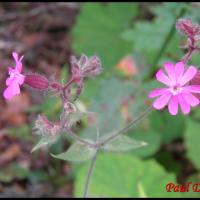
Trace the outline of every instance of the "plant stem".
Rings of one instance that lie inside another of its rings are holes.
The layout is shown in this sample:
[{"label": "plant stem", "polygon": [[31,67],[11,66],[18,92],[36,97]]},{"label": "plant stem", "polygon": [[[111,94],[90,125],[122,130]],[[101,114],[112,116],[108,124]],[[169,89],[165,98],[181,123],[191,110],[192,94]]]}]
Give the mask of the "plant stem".
[{"label": "plant stem", "polygon": [[70,135],[73,139],[78,141],[86,145],[93,147],[95,147],[95,145],[83,139],[77,135],[72,131],[69,129],[67,129],[67,133],[69,133],[69,137]]},{"label": "plant stem", "polygon": [[84,190],[83,198],[87,198],[88,196],[88,191],[90,183],[93,173],[97,158],[98,152],[99,154],[99,149],[97,149],[97,151],[92,160],[91,159],[91,164],[90,164],[88,172],[86,179]]},{"label": "plant stem", "polygon": [[135,119],[130,122],[127,126],[123,128],[115,134],[106,139],[98,144],[100,146],[101,146],[109,142],[117,137],[122,134],[126,133],[126,132],[140,121],[146,117],[144,116],[147,116],[152,110],[152,106],[149,107],[141,114]]},{"label": "plant stem", "polygon": [[64,85],[62,89],[64,90],[70,86],[74,81],[74,79],[72,78],[68,81],[69,82],[65,84],[67,85]]}]

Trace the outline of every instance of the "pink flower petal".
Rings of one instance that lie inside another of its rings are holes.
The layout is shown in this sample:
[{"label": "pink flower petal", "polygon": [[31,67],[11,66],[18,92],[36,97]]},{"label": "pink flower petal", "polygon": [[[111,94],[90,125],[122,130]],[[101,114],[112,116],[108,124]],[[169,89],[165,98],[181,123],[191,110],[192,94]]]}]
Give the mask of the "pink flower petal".
[{"label": "pink flower petal", "polygon": [[174,67],[174,64],[170,62],[166,62],[165,64],[164,62],[164,67],[172,84],[175,84],[176,82],[176,75]]},{"label": "pink flower petal", "polygon": [[17,53],[15,52],[12,53],[14,59],[16,63],[16,68],[15,68],[20,74],[22,70],[22,63],[21,62],[23,58],[23,56],[20,57],[20,60]]},{"label": "pink flower petal", "polygon": [[150,92],[148,96],[150,97],[148,98],[152,98],[165,94],[163,93],[167,92],[168,89],[166,88],[158,88]]},{"label": "pink flower petal", "polygon": [[24,83],[25,77],[24,75],[20,74],[17,76],[15,81],[20,85],[22,85]]},{"label": "pink flower petal", "polygon": [[175,67],[175,71],[176,75],[177,83],[179,83],[180,79],[183,75],[184,71],[184,63],[183,62],[180,62],[176,63]]},{"label": "pink flower petal", "polygon": [[184,98],[189,105],[193,107],[198,105],[199,103],[199,99],[192,94],[188,93],[182,93],[183,98]]},{"label": "pink flower petal", "polygon": [[200,93],[200,85],[189,85],[191,86],[186,86],[182,88],[183,90],[183,92],[196,93]]},{"label": "pink flower petal", "polygon": [[20,94],[20,89],[18,84],[14,83],[13,84],[6,88],[4,91],[3,95],[5,99],[9,100],[16,95]]},{"label": "pink flower petal", "polygon": [[18,54],[15,52],[13,52],[12,55],[16,63],[18,62]]},{"label": "pink flower petal", "polygon": [[184,85],[188,82],[196,75],[197,71],[197,70],[194,66],[190,66],[179,81],[179,84],[183,86]]},{"label": "pink flower petal", "polygon": [[171,115],[176,115],[178,112],[178,97],[176,96],[172,96],[170,100],[168,105],[168,109]]},{"label": "pink flower petal", "polygon": [[190,110],[190,106],[183,97],[182,94],[178,94],[180,95],[176,95],[178,96],[178,100],[182,111],[184,114],[189,114]]},{"label": "pink flower petal", "polygon": [[6,86],[8,86],[12,84],[13,80],[13,78],[8,77],[6,80]]},{"label": "pink flower petal", "polygon": [[22,70],[22,64],[23,63],[19,62],[17,63],[16,64],[16,68],[15,68],[20,74]]},{"label": "pink flower petal", "polygon": [[164,73],[161,69],[157,71],[159,72],[156,73],[156,79],[160,82],[165,84],[166,85],[171,86],[172,85],[170,80]]},{"label": "pink flower petal", "polygon": [[172,96],[170,92],[167,92],[161,96],[154,101],[153,106],[154,108],[159,110],[165,107],[167,104],[171,96]]}]

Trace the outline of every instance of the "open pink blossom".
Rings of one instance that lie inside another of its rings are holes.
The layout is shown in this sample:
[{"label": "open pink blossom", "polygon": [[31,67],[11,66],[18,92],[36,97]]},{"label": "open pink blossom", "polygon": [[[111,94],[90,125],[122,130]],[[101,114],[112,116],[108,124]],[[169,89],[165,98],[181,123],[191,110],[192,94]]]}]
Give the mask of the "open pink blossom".
[{"label": "open pink blossom", "polygon": [[169,112],[173,115],[176,115],[178,112],[178,104],[184,114],[188,114],[190,112],[190,108],[198,105],[199,103],[199,99],[192,93],[200,93],[200,85],[188,85],[189,81],[196,75],[197,71],[196,67],[192,66],[190,66],[185,70],[183,62],[179,62],[174,65],[173,63],[167,62],[165,63],[164,64],[164,68],[167,74],[168,75],[166,75],[161,68],[156,74],[156,80],[168,86],[165,88],[158,88],[150,92],[149,95],[150,98],[159,97],[153,102],[153,107],[158,110],[163,109],[168,103],[168,108]]},{"label": "open pink blossom", "polygon": [[21,73],[22,71],[22,62],[23,56],[19,58],[17,53],[13,52],[12,54],[14,59],[16,63],[16,64],[15,68],[9,67],[8,71],[9,73],[9,77],[7,78],[6,83],[7,88],[4,90],[3,94],[4,98],[8,100],[13,99],[11,98],[19,94],[20,94],[20,84],[21,86],[24,82],[25,76]]}]

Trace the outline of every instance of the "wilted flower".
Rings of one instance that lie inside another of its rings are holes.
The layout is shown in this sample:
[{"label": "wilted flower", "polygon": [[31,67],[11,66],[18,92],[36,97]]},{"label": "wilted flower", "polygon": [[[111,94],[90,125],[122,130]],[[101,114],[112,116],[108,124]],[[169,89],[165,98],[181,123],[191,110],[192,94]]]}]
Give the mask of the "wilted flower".
[{"label": "wilted flower", "polygon": [[78,81],[81,81],[83,78],[88,77],[95,76],[101,73],[102,72],[102,68],[100,59],[96,56],[93,56],[89,58],[87,56],[83,55],[82,55],[78,61],[73,55],[71,58],[72,70],[73,78]]},{"label": "wilted flower", "polygon": [[19,94],[20,94],[20,87],[24,82],[25,77],[22,73],[22,62],[23,56],[19,58],[17,53],[13,52],[12,54],[14,59],[16,63],[16,64],[15,68],[9,67],[9,76],[6,81],[6,85],[7,87],[4,91],[3,95],[5,99],[9,100],[13,97]]},{"label": "wilted flower", "polygon": [[190,39],[199,40],[200,38],[200,26],[197,24],[193,23],[191,19],[179,19],[176,24],[176,26],[177,30],[189,37]]},{"label": "wilted flower", "polygon": [[181,109],[184,114],[189,114],[190,110],[191,105],[193,107],[198,105],[200,100],[191,93],[200,93],[200,85],[188,85],[189,81],[193,79],[197,72],[197,70],[194,66],[190,66],[186,71],[184,68],[184,64],[183,62],[179,62],[174,65],[173,63],[167,62],[163,64],[166,71],[168,76],[167,77],[161,68],[156,74],[156,78],[159,82],[163,83],[169,87],[165,88],[159,88],[152,91],[149,95],[150,98],[159,97],[154,101],[153,106],[155,109],[159,110],[163,108],[168,104],[168,108],[169,112],[173,115],[176,115],[178,112],[178,105],[180,105]]}]

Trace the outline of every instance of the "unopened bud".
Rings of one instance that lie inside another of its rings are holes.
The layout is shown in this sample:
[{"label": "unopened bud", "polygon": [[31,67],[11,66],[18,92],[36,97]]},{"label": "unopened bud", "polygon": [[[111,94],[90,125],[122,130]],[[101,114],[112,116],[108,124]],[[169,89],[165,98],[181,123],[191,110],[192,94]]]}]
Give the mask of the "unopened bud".
[{"label": "unopened bud", "polygon": [[176,26],[177,30],[184,34],[190,38],[195,40],[199,40],[200,38],[200,26],[197,24],[193,23],[191,19],[179,19],[176,24]]},{"label": "unopened bud", "polygon": [[24,83],[25,83],[31,87],[35,89],[43,90],[48,89],[49,85],[49,81],[43,76],[35,74],[28,74],[30,75],[26,75]]},{"label": "unopened bud", "polygon": [[64,110],[66,114],[68,114],[76,112],[77,110],[76,106],[72,103],[70,102],[65,102],[64,105]]},{"label": "unopened bud", "polygon": [[88,77],[95,76],[101,73],[102,72],[102,68],[100,59],[96,56],[93,56],[89,58],[87,56],[83,55],[82,55],[78,61],[74,56],[72,58],[71,56],[72,72],[73,76],[78,80],[80,79],[80,80],[85,77]]},{"label": "unopened bud", "polygon": [[47,117],[44,115],[39,115],[37,121],[36,119],[34,129],[36,134],[40,135],[44,135],[55,136],[60,132],[61,128],[61,127],[59,122],[53,122],[49,121]]}]

